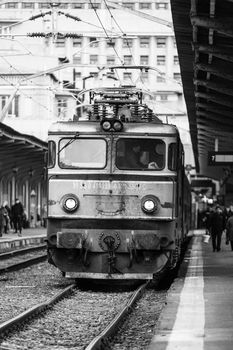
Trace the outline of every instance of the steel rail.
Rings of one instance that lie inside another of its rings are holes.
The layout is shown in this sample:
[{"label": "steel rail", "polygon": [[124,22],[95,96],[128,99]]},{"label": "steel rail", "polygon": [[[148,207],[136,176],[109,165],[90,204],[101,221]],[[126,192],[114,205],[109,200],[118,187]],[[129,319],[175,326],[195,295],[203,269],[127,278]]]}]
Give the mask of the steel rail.
[{"label": "steel rail", "polygon": [[147,281],[147,282],[137,288],[136,290],[123,308],[107,326],[100,334],[93,339],[85,349],[86,350],[94,350],[107,349],[107,339],[111,337],[117,328],[119,324],[131,310],[136,301],[139,299],[150,282],[151,281]]},{"label": "steel rail", "polygon": [[0,259],[5,259],[26,253],[39,250],[45,248],[46,248],[47,245],[46,244],[42,244],[40,245],[34,246],[21,249],[14,250],[2,253],[0,253]]},{"label": "steel rail", "polygon": [[41,256],[29,259],[19,262],[18,263],[6,266],[7,267],[0,268],[0,274],[3,273],[7,272],[16,271],[25,267],[31,266],[32,265],[46,260],[47,256],[47,254],[46,254],[41,255]]},{"label": "steel rail", "polygon": [[12,330],[12,327],[15,327],[20,325],[28,319],[44,311],[48,308],[52,306],[62,298],[66,296],[67,294],[71,293],[76,286],[76,284],[72,284],[60,292],[58,293],[47,301],[42,303],[39,303],[27,310],[18,315],[11,319],[0,324],[0,336]]}]

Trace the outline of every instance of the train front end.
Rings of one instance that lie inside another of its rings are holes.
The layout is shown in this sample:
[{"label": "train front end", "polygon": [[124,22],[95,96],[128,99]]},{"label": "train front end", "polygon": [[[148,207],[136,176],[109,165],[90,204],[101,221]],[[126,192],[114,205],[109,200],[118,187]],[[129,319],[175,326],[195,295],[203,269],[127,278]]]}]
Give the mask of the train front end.
[{"label": "train front end", "polygon": [[152,279],[166,267],[172,265],[183,238],[181,203],[181,188],[178,183],[182,160],[182,155],[177,130],[174,126],[152,123],[118,123],[109,127],[109,123],[89,122],[66,122],[54,124],[49,132],[48,206],[48,232],[47,237],[49,262],[55,265],[67,278],[124,279]]}]

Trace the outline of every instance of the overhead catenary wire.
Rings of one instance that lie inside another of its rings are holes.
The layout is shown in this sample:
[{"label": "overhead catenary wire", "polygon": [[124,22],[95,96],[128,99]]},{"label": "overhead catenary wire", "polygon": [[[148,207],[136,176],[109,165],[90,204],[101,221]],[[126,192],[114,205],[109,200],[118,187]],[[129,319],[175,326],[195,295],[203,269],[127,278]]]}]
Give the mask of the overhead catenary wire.
[{"label": "overhead catenary wire", "polygon": [[[9,85],[14,87],[15,88],[15,92],[10,97],[10,105],[15,97],[18,90],[20,90],[23,95],[27,97],[33,101],[38,105],[39,105],[44,108],[53,115],[53,111],[48,108],[43,104],[39,102],[35,99],[29,95],[22,91],[22,90],[20,87],[20,83],[26,79],[19,79],[17,83],[12,83],[2,75],[0,75],[1,78],[6,81]],[[51,87],[51,86],[47,88],[45,88],[49,91],[53,91],[54,94],[59,93],[60,93],[63,91],[70,96],[80,103],[82,102],[72,93],[67,89],[62,89],[64,90],[58,89],[60,90]],[[1,57],[8,65],[9,63],[10,68],[14,69],[15,71],[21,75],[22,75],[25,74],[20,71],[9,62],[8,62],[6,58],[2,57]],[[40,85],[33,82],[30,79],[28,80],[35,84],[34,85],[39,87],[43,87],[43,85]],[[5,111],[4,113],[2,113],[1,119],[2,121],[5,115]]]},{"label": "overhead catenary wire", "polygon": [[[37,104],[44,108],[51,113],[53,113],[50,109],[46,108],[48,107],[42,104],[36,100],[31,96],[23,92],[21,88],[19,86],[18,90],[20,90],[22,94],[35,102],[37,103],[35,104]],[[11,86],[15,87],[15,84],[14,84],[7,79],[1,74],[0,73],[0,77],[4,80]]]},{"label": "overhead catenary wire", "polygon": [[[91,5],[91,6],[95,13],[101,25],[101,26],[105,33],[106,37],[108,37],[110,41],[112,40],[110,36],[109,38],[109,36],[106,29],[105,28],[98,14],[96,9],[91,0],[88,0]],[[114,46],[113,49],[121,63],[122,64],[124,63],[122,59],[120,57],[118,53],[115,48]]]},{"label": "overhead catenary wire", "polygon": [[[123,38],[123,40],[125,39],[127,40],[127,44],[128,48],[133,60],[134,65],[135,63],[135,62],[132,51],[129,45],[129,43],[126,37],[127,34],[123,32],[123,31],[116,20],[111,11],[106,1],[107,0],[104,0],[105,5],[109,13],[111,18],[114,22],[118,28],[125,38]],[[144,82],[142,78],[141,79],[141,80],[144,85]],[[131,79],[131,80],[134,85],[133,79],[132,81],[132,77]]]},{"label": "overhead catenary wire", "polygon": [[[46,87],[45,90],[52,91],[53,91],[55,95],[55,93],[60,93],[64,92],[73,97],[76,101],[81,102],[71,91],[73,91],[73,89],[57,89],[51,86],[48,87]],[[21,75],[24,75],[24,73],[23,73],[16,68],[8,62],[5,58],[1,57],[2,58],[11,66],[9,67],[15,70],[15,71]],[[12,86],[16,87],[18,83],[19,85],[21,81],[21,79],[19,79],[17,83],[17,84],[12,83],[5,78],[5,80],[3,77],[3,75],[0,76],[6,81]],[[44,87],[44,86],[33,82],[32,80],[28,80],[36,86],[39,87]],[[42,106],[43,106],[48,109],[45,105],[39,104]],[[37,103],[37,104],[39,103],[35,100]],[[20,87],[19,90],[21,90]]]}]

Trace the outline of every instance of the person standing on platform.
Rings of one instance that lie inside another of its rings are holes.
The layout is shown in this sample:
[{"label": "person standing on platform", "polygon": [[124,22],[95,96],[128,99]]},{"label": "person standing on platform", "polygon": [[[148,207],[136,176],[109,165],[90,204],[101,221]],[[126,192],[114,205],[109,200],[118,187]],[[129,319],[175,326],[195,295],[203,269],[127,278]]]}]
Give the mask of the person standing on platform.
[{"label": "person standing on platform", "polygon": [[204,225],[206,230],[206,234],[209,234],[210,228],[210,219],[213,212],[213,209],[211,207],[207,207],[207,209],[206,210],[202,221]]},{"label": "person standing on platform", "polygon": [[3,206],[5,209],[5,222],[4,233],[7,234],[10,228],[11,216],[11,211],[7,201],[6,200],[3,204]]},{"label": "person standing on platform", "polygon": [[211,235],[212,241],[213,250],[215,253],[215,251],[219,252],[221,249],[221,243],[222,233],[225,228],[225,222],[221,207],[220,206],[216,206],[215,211],[211,214],[210,218],[209,227]]},{"label": "person standing on platform", "polygon": [[226,225],[226,243],[227,245],[230,241],[231,249],[233,252],[233,212],[231,212],[231,216],[228,219]]},{"label": "person standing on platform", "polygon": [[4,228],[6,224],[6,210],[3,206],[2,204],[0,207],[0,236],[1,238],[4,231]]},{"label": "person standing on platform", "polygon": [[22,229],[22,220],[24,212],[23,206],[19,200],[20,199],[16,199],[15,203],[12,207],[12,218],[14,226],[15,232],[16,234],[18,230],[19,231],[19,235],[21,235]]}]

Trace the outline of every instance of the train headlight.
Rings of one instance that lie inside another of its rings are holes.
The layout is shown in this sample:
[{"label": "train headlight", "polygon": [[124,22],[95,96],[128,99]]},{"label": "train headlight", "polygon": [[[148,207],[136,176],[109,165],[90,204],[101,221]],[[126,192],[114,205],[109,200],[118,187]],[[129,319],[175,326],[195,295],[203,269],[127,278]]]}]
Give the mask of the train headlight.
[{"label": "train headlight", "polygon": [[107,119],[102,119],[101,123],[100,124],[103,131],[107,131],[106,132],[111,130],[112,131],[120,132],[123,128],[123,123],[118,119],[110,118],[112,119],[107,118],[109,119],[105,118]]},{"label": "train headlight", "polygon": [[118,132],[120,132],[123,128],[123,123],[119,120],[115,120],[113,123],[113,129]]},{"label": "train headlight", "polygon": [[62,206],[65,211],[70,212],[74,212],[79,206],[79,201],[76,195],[72,194],[66,194],[62,199]]},{"label": "train headlight", "polygon": [[160,203],[158,198],[152,195],[150,196],[146,196],[142,198],[141,204],[142,210],[146,213],[154,213],[158,211]]},{"label": "train headlight", "polygon": [[101,125],[102,129],[105,131],[109,131],[112,127],[112,125],[110,121],[106,120],[102,120]]}]

